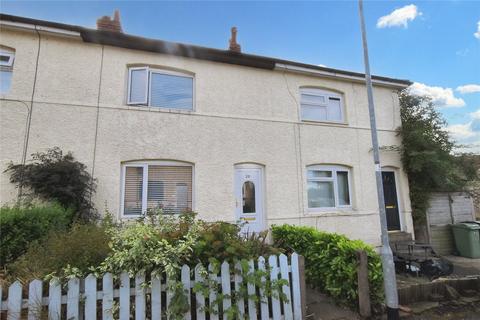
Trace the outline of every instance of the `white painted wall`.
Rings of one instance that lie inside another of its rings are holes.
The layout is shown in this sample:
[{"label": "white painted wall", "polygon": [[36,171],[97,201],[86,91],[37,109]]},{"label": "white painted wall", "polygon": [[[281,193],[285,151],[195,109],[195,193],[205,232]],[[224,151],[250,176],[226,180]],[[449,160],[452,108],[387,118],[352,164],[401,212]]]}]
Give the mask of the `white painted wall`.
[{"label": "white painted wall", "polygon": [[[380,242],[379,222],[370,136],[366,91],[364,85],[351,82],[204,61],[112,47],[104,47],[103,71],[101,72],[102,46],[84,43],[80,40],[42,34],[28,154],[56,146],[72,153],[92,170],[98,100],[98,135],[96,149],[95,174],[98,184],[95,202],[101,212],[105,206],[118,215],[120,204],[121,162],[133,160],[167,159],[188,161],[195,164],[194,209],[205,219],[234,221],[234,164],[252,162],[265,165],[266,216],[269,224],[287,223],[314,226],[320,229],[338,232],[376,244]],[[17,50],[11,93],[1,97],[0,120],[1,172],[11,160],[19,164],[22,155],[27,109],[18,99],[29,104],[32,94],[38,39],[35,33],[2,29],[0,44]],[[175,112],[145,107],[130,107],[126,105],[127,66],[143,64],[195,73],[196,97],[194,112]],[[307,209],[305,166],[322,163],[347,165],[352,168],[353,210],[310,214]],[[344,92],[347,125],[299,122],[299,87],[309,85]],[[392,88],[374,87],[380,145],[389,145],[401,143],[394,130],[400,125],[398,97]],[[401,169],[400,157],[396,152],[381,152],[382,165],[396,168],[404,231],[412,232],[407,178]],[[8,180],[8,176],[2,172],[0,182],[1,203],[8,203],[15,199],[16,191]]]}]

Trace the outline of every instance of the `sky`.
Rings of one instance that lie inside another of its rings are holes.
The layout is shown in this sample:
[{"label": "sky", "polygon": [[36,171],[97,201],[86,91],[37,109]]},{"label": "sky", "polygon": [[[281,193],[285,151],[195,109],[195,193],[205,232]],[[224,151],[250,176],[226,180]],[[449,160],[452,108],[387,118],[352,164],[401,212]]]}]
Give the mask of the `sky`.
[{"label": "sky", "polygon": [[[96,19],[104,15],[112,15],[115,9],[119,9],[124,32],[141,36],[223,49],[227,49],[231,26],[238,27],[238,41],[242,47],[242,52],[279,58],[335,68],[360,72],[364,72],[361,37],[358,14],[358,3],[354,1],[258,2],[250,1],[237,2],[229,1],[204,2],[118,1],[7,1],[1,0],[0,11],[4,13],[95,28]],[[410,89],[412,93],[429,95],[448,123],[447,128],[457,142],[466,146],[463,151],[480,153],[480,0],[474,1],[365,1],[364,6],[372,74],[410,80],[414,83]]]}]

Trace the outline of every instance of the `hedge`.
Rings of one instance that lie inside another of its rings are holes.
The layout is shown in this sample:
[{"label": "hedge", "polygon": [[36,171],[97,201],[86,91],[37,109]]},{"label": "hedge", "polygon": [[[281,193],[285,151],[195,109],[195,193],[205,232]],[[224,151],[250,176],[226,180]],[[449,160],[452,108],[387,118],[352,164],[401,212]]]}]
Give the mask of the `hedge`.
[{"label": "hedge", "polygon": [[272,233],[275,245],[288,251],[294,251],[304,256],[307,283],[332,296],[337,302],[358,309],[357,257],[355,252],[360,249],[366,251],[368,257],[369,281],[371,300],[374,307],[380,306],[383,299],[383,281],[381,261],[380,257],[372,247],[359,240],[351,240],[342,235],[318,231],[314,228],[288,225],[272,226]]},{"label": "hedge", "polygon": [[1,245],[0,252],[0,265],[2,267],[11,262],[26,252],[28,245],[32,242],[47,236],[50,231],[55,230],[63,230],[67,229],[71,222],[72,216],[72,210],[67,210],[57,204],[47,204],[45,205],[24,207],[16,206],[10,207],[6,206],[0,207],[0,241]]}]

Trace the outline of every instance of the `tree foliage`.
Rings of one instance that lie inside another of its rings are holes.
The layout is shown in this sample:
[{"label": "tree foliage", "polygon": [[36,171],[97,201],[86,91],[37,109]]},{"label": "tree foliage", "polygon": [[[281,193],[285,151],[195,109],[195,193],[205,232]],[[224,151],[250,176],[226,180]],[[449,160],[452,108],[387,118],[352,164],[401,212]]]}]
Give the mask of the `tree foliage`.
[{"label": "tree foliage", "polygon": [[400,149],[403,166],[408,176],[410,189],[410,196],[414,220],[423,220],[428,207],[429,197],[432,192],[441,191],[461,191],[469,180],[473,179],[475,172],[472,168],[472,163],[464,156],[454,155],[455,144],[450,138],[445,128],[447,123],[435,108],[430,98],[422,96],[410,95],[407,90],[400,93],[400,94],[400,106],[402,125],[398,130],[402,140],[402,145]]},{"label": "tree foliage", "polygon": [[35,197],[44,200],[57,202],[65,208],[72,208],[75,212],[75,218],[85,221],[90,220],[95,217],[96,213],[90,199],[96,188],[96,184],[90,174],[86,169],[86,165],[76,160],[70,152],[64,155],[60,148],[55,147],[43,152],[33,153],[31,163],[25,164],[16,164],[10,163],[5,171],[10,174],[10,182],[28,192],[23,194],[23,197]]}]

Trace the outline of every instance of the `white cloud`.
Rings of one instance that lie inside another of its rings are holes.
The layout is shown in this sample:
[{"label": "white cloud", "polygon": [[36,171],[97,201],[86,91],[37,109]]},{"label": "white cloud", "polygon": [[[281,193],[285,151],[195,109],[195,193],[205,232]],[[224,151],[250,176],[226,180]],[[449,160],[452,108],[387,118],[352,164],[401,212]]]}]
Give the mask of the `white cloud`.
[{"label": "white cloud", "polygon": [[459,124],[451,125],[446,128],[452,138],[458,143],[463,146],[456,151],[465,152],[470,152],[480,154],[480,108],[474,112],[470,113],[469,112],[470,120],[463,124]]},{"label": "white cloud", "polygon": [[477,24],[477,31],[473,34],[475,38],[480,39],[480,21],[478,21]]},{"label": "white cloud", "polygon": [[408,22],[414,20],[418,16],[423,14],[417,10],[417,6],[411,4],[395,10],[389,14],[384,16],[380,17],[377,22],[377,28],[394,27],[398,26],[402,26],[407,29],[408,25]]},{"label": "white cloud", "polygon": [[461,124],[451,125],[447,127],[448,132],[455,138],[460,140],[469,138],[475,135],[475,132],[472,131],[470,126],[471,122],[467,122],[469,123]]},{"label": "white cloud", "polygon": [[463,94],[467,93],[471,93],[480,92],[480,85],[478,84],[467,84],[469,85],[465,85],[457,87],[456,90],[457,91]]},{"label": "white cloud", "polygon": [[479,109],[477,111],[470,113],[469,112],[469,116],[473,119],[477,119],[480,120],[480,106]]},{"label": "white cloud", "polygon": [[430,97],[435,105],[439,107],[461,107],[465,106],[465,102],[463,99],[455,97],[452,89],[448,88],[429,86],[421,83],[415,82],[409,88],[409,92],[412,94],[422,96],[426,96]]}]

